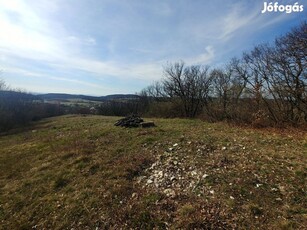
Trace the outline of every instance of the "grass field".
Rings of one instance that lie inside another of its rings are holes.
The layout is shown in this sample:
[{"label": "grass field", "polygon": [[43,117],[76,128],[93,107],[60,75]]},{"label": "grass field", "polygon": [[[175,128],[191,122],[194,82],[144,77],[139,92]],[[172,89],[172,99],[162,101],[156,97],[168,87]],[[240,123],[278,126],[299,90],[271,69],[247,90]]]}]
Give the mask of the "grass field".
[{"label": "grass field", "polygon": [[307,225],[306,173],[307,169],[307,132],[291,130],[258,130],[236,127],[221,123],[210,124],[197,120],[175,119],[153,119],[157,127],[145,129],[139,128],[128,129],[113,126],[117,117],[89,116],[63,116],[39,121],[26,129],[0,136],[0,229],[121,229],[178,229],[304,229]]}]

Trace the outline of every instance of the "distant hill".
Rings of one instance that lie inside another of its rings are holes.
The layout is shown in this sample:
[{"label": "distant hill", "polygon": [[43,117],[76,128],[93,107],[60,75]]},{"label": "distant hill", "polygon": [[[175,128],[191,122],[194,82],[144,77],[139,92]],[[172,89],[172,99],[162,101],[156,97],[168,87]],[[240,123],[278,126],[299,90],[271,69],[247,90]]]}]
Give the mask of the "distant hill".
[{"label": "distant hill", "polygon": [[53,93],[49,93],[47,94],[43,94],[37,95],[41,98],[45,100],[61,100],[78,99],[94,101],[104,101],[118,99],[134,99],[138,98],[138,96],[133,94],[118,94],[103,96],[98,97],[96,96],[78,95],[71,94]]},{"label": "distant hill", "polygon": [[12,91],[0,91],[0,99],[9,100],[15,99],[17,98],[21,98],[24,100],[59,100],[63,101],[67,100],[76,99],[92,101],[96,101],[103,102],[101,101],[120,100],[125,100],[136,99],[140,96],[133,94],[118,94],[103,96],[97,96],[79,95],[60,93],[55,93],[41,94],[35,95],[28,93]]},{"label": "distant hill", "polygon": [[22,92],[10,91],[0,91],[0,99],[9,100],[14,100],[22,98],[23,100],[28,101],[37,100],[41,100],[41,98],[39,96],[27,93]]},{"label": "distant hill", "polygon": [[95,101],[101,101],[105,100],[101,97],[90,96],[82,95],[65,94],[63,93],[49,93],[47,94],[43,94],[37,95],[44,100],[64,100],[75,99],[79,99]]},{"label": "distant hill", "polygon": [[106,100],[122,99],[135,99],[139,98],[139,96],[134,94],[111,94],[113,95],[109,95],[102,97]]}]

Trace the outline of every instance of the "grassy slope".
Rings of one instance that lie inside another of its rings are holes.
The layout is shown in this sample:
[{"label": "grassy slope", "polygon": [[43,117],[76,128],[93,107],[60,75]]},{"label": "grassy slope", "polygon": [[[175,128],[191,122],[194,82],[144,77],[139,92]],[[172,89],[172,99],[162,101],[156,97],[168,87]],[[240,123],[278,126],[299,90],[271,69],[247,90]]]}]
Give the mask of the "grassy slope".
[{"label": "grassy slope", "polygon": [[[232,127],[224,124],[210,124],[194,120],[172,119],[154,119],[158,127],[147,129],[126,129],[112,126],[117,118],[96,116],[65,116],[44,120],[37,123],[29,130],[0,137],[0,229],[29,229],[35,226],[39,229],[46,228],[59,229],[68,228],[83,229],[87,226],[91,229],[97,227],[101,229],[127,227],[146,229],[157,228],[202,228],[217,227],[226,228],[297,229],[307,225],[306,192],[306,173],[307,137],[306,133],[280,133]],[[139,177],[148,175],[146,169],[176,143],[181,147],[171,153],[182,159],[182,163],[187,169],[191,164],[209,176],[202,181],[201,188],[171,197],[141,182],[137,183]]]}]

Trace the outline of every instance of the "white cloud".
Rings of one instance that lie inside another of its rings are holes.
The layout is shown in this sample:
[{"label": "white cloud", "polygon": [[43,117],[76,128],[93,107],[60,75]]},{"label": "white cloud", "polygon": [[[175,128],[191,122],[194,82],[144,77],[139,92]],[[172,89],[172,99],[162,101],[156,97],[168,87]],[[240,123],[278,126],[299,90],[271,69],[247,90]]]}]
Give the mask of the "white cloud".
[{"label": "white cloud", "polygon": [[225,42],[231,38],[237,36],[235,37],[239,37],[243,32],[250,31],[250,33],[254,33],[257,29],[258,31],[272,25],[277,24],[283,21],[291,18],[291,15],[285,14],[272,14],[274,15],[266,14],[261,14],[262,7],[262,2],[255,2],[252,4],[245,2],[239,1],[241,2],[234,3],[231,8],[227,15],[223,17],[222,24],[222,31],[218,38]]},{"label": "white cloud", "polygon": [[85,40],[85,44],[90,45],[96,45],[97,43],[96,44],[96,39],[92,37],[87,37]]},{"label": "white cloud", "polygon": [[[102,61],[92,58],[84,58],[82,54],[74,55],[82,45],[96,45],[96,39],[91,36],[81,37],[62,34],[57,34],[57,36],[53,36],[52,31],[47,31],[45,27],[46,24],[43,18],[39,18],[34,12],[21,1],[16,0],[8,1],[0,0],[0,4],[5,2],[4,9],[0,13],[0,26],[2,30],[0,34],[0,50],[2,53],[2,60],[5,56],[16,57],[26,59],[30,59],[43,62],[51,66],[65,70],[81,70],[101,76],[107,75],[120,78],[150,79],[159,77],[159,67],[154,64],[138,64],[132,65],[120,63],[113,61]],[[16,23],[10,21],[5,12],[9,10],[16,12],[20,17],[21,21]],[[51,77],[40,73],[27,72],[26,69],[23,73],[19,70],[17,73],[27,76],[47,77],[51,80]],[[59,80],[64,80],[68,81],[68,78],[56,78]],[[9,66],[10,67],[5,69],[13,68]],[[71,82],[75,81],[70,79]]]},{"label": "white cloud", "polygon": [[56,76],[51,75],[33,71],[29,71],[24,69],[16,68],[8,68],[4,69],[5,74],[6,73],[13,74],[17,74],[23,76],[27,76],[31,77],[47,79],[61,81],[79,84],[79,85],[88,86],[92,88],[96,88],[98,89],[105,90],[103,91],[110,90],[108,88],[95,84],[84,81],[68,78]]},{"label": "white cloud", "polygon": [[122,63],[118,63],[110,61],[105,62],[97,60],[74,57],[69,58],[64,56],[63,61],[55,65],[59,68],[67,69],[71,68],[72,69],[76,69],[92,73],[98,76],[112,76],[118,79],[125,79],[129,78],[133,80],[150,80],[157,79],[161,77],[161,66],[159,62],[155,63],[128,64]]},{"label": "white cloud", "polygon": [[245,4],[244,4],[240,3],[234,4],[231,9],[229,13],[224,17],[223,16],[222,25],[222,31],[219,37],[219,39],[226,41],[232,36],[234,35],[234,33],[246,26],[250,26],[252,21],[256,18],[259,13],[255,10],[247,8]]},{"label": "white cloud", "polygon": [[[62,55],[62,49],[59,45],[57,39],[51,36],[48,30],[48,24],[45,20],[34,13],[33,10],[22,1],[18,0],[9,0],[11,1],[0,0],[0,4],[3,8],[0,8],[0,26],[1,30],[0,37],[0,50],[3,55],[15,56],[30,59],[42,59],[46,60],[51,58],[56,59],[56,57]],[[10,17],[10,13],[13,13],[18,20],[12,21]]]},{"label": "white cloud", "polygon": [[85,38],[74,36],[70,35],[72,36],[69,36],[65,39],[70,43],[74,43],[76,45],[88,45],[92,46],[97,44],[96,41],[96,39],[90,36],[84,37]]},{"label": "white cloud", "polygon": [[213,47],[212,46],[208,46],[205,48],[205,52],[201,54],[191,58],[186,59],[186,61],[185,62],[190,65],[200,64],[204,65],[210,64],[210,63],[213,59],[215,55],[215,52]]}]

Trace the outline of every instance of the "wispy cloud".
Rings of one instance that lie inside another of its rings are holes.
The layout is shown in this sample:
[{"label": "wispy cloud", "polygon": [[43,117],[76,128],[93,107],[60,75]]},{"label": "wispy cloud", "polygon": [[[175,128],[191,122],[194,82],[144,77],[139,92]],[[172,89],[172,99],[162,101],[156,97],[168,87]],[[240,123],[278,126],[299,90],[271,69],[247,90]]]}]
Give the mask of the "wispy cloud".
[{"label": "wispy cloud", "polygon": [[[20,21],[12,23],[4,13],[2,17],[0,21],[0,27],[7,33],[0,33],[0,48],[2,52],[2,55],[14,56],[26,59],[31,59],[44,62],[56,68],[68,69],[73,70],[75,69],[84,71],[98,75],[102,77],[105,75],[120,78],[129,77],[137,79],[144,78],[152,79],[157,77],[157,66],[147,63],[136,64],[132,65],[120,63],[113,61],[101,61],[101,60],[89,57],[84,57],[81,52],[76,56],[75,54],[77,49],[84,45],[96,46],[96,40],[93,36],[79,37],[70,35],[65,37],[65,34],[57,34],[55,37],[52,32],[41,28],[48,24],[44,22],[43,18],[39,18],[21,1],[14,1],[10,4],[6,4],[6,10],[13,10],[20,16]],[[17,72],[26,76],[30,76],[27,71],[21,72]],[[37,76],[46,76],[43,74],[34,74]],[[40,21],[40,23],[31,23],[34,21]],[[28,15],[32,18],[29,23]],[[31,30],[27,29],[30,25],[32,26]]]},{"label": "wispy cloud", "polygon": [[240,29],[241,29],[246,26],[250,26],[251,22],[259,15],[259,11],[257,10],[251,9],[253,10],[248,10],[248,6],[247,5],[242,3],[243,2],[239,2],[234,4],[233,4],[229,12],[225,16],[222,21],[222,31],[219,37],[219,39],[226,41],[232,36]]},{"label": "wispy cloud", "polygon": [[[249,32],[251,34],[264,29],[272,25],[281,23],[283,21],[290,20],[293,16],[282,13],[276,13],[272,15],[268,14],[262,14],[261,11],[263,7],[263,1],[256,1],[252,3],[245,1],[240,1],[233,4],[227,13],[223,18],[222,23],[222,30],[219,37],[222,41],[227,42],[230,38],[235,37],[239,37],[243,33]],[[288,4],[290,3],[284,0],[284,4]]]},{"label": "wispy cloud", "polygon": [[212,46],[208,46],[205,48],[205,52],[191,58],[186,59],[186,63],[190,65],[201,64],[206,65],[210,64],[213,59],[214,59],[215,53],[214,48]]},{"label": "wispy cloud", "polygon": [[[17,74],[21,76],[26,76],[34,78],[38,78],[48,80],[55,80],[61,82],[66,82],[73,83],[77,84],[81,86],[87,86],[85,87],[95,88],[99,90],[101,90],[101,92],[106,92],[106,93],[110,91],[111,90],[106,87],[103,87],[103,86],[87,82],[88,81],[84,81],[75,79],[62,77],[50,74],[42,74],[41,72],[29,71],[24,69],[16,68],[9,68],[5,69],[6,72],[12,74],[12,75]],[[36,92],[38,90],[33,90],[33,92]],[[21,88],[23,87],[21,86],[20,86]]]},{"label": "wispy cloud", "polygon": [[76,44],[77,45],[90,45],[92,46],[97,44],[96,41],[96,39],[90,36],[88,36],[84,38],[73,36],[71,35],[66,38],[67,40],[67,42]]}]

